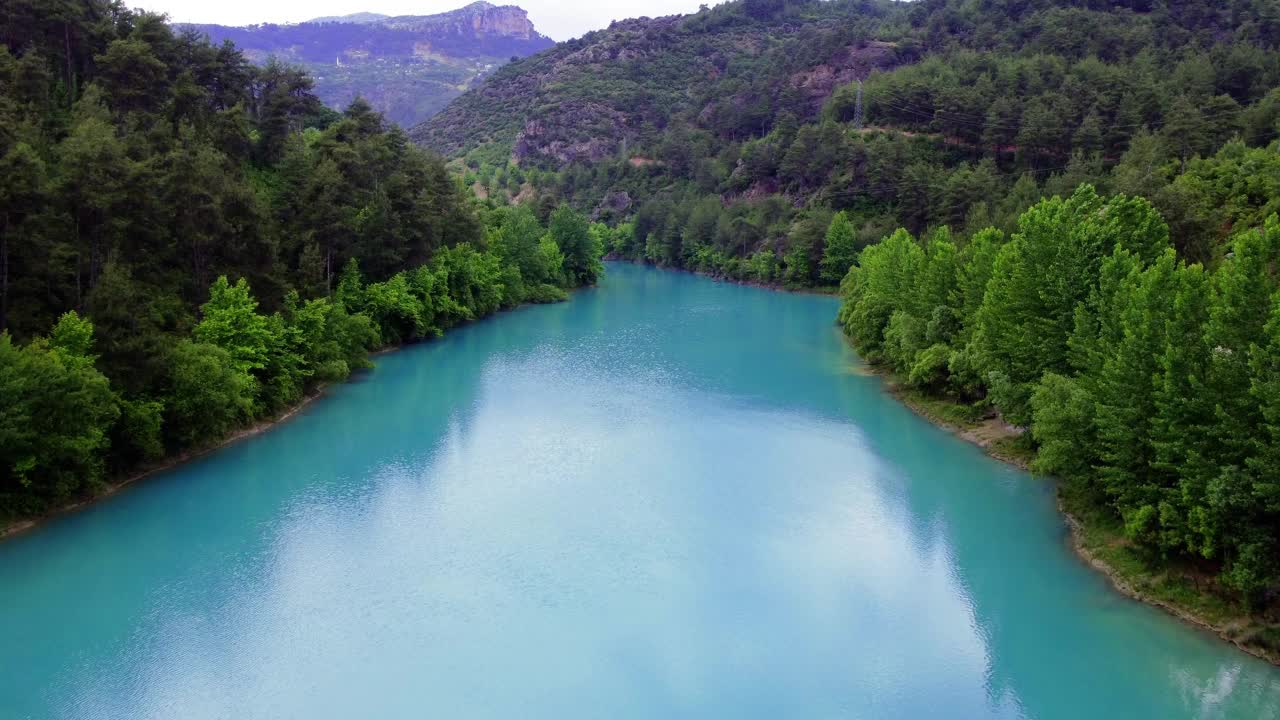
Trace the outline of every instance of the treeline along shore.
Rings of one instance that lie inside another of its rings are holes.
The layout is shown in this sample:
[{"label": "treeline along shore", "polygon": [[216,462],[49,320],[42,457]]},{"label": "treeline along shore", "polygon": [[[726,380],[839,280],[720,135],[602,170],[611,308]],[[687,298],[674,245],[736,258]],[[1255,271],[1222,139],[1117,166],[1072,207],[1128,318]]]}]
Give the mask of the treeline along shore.
[{"label": "treeline along shore", "polygon": [[81,3],[20,2],[0,18],[0,523],[28,519],[85,499],[148,467],[207,448],[263,419],[278,417],[321,387],[366,366],[369,351],[437,336],[456,325],[525,303],[562,301],[570,289],[594,283],[601,270],[602,229],[568,207],[494,207],[477,203],[439,159],[417,148],[360,100],[340,113],[325,109],[311,92],[311,79],[295,69],[274,63],[255,68],[231,45],[214,46],[192,31],[176,35],[160,16],[92,0]]}]

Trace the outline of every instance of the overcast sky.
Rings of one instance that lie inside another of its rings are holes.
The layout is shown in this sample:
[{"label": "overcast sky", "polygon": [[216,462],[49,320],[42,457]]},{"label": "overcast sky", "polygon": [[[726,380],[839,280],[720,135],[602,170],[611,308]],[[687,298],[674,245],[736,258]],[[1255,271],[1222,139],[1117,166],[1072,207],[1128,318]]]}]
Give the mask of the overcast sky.
[{"label": "overcast sky", "polygon": [[[466,6],[471,0],[268,0],[125,0],[128,6],[167,14],[172,21],[232,25],[297,22],[320,16],[342,15],[364,11],[377,12],[390,15],[429,15]],[[715,4],[714,0],[490,0],[494,5],[515,4],[524,8],[539,31],[557,40],[565,40],[608,25],[611,20],[647,15],[651,17],[696,11],[701,3]]]}]

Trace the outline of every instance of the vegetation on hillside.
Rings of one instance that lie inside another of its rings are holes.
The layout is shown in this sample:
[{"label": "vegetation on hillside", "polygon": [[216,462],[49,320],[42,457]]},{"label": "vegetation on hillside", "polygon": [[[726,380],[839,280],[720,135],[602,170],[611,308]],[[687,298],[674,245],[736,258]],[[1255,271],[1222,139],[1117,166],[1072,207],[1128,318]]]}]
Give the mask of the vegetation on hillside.
[{"label": "vegetation on hillside", "polygon": [[1154,567],[1177,567],[1257,609],[1276,606],[1280,581],[1280,412],[1276,397],[1280,319],[1280,10],[1267,0],[1132,2],[925,0],[921,2],[744,0],[680,17],[625,22],[508,67],[411,135],[454,156],[491,200],[566,201],[613,225],[608,250],[619,256],[765,283],[843,288],[842,325],[865,357],[892,367],[915,392],[992,409],[1022,428],[1037,468],[1064,478],[1064,495],[1093,522],[1114,523],[1119,540]]},{"label": "vegetation on hillside", "polygon": [[1269,2],[1086,3],[1063,0],[976,4],[954,0],[903,2],[734,2],[684,17],[626,21],[506,67],[411,134],[414,139],[463,161],[469,178],[496,200],[547,195],[614,223],[635,220],[635,235],[615,253],[755,281],[831,286],[840,272],[822,270],[826,227],[835,213],[844,212],[860,249],[902,226],[916,233],[945,224],[965,237],[989,225],[1012,232],[1021,213],[1044,196],[1069,195],[1079,184],[1150,198],[1167,220],[1177,249],[1188,259],[1211,263],[1238,224],[1257,223],[1274,209],[1275,165],[1267,151],[1280,123],[1280,19]]},{"label": "vegetation on hillside", "polygon": [[572,209],[484,208],[476,205],[440,161],[418,149],[361,101],[339,114],[323,109],[301,71],[274,63],[255,69],[231,46],[214,47],[191,34],[174,35],[160,16],[129,11],[113,1],[63,4],[25,0],[0,17],[0,454],[0,517],[40,513],[170,453],[206,446],[258,418],[274,416],[320,384],[344,379],[375,348],[437,335],[453,325],[523,303],[563,300],[566,289],[593,283],[600,271],[601,231]]}]

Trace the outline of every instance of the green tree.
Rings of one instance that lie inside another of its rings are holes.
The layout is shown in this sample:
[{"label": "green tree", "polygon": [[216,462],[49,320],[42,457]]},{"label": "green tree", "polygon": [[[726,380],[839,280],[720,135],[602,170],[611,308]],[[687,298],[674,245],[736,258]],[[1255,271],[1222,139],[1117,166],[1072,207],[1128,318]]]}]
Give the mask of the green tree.
[{"label": "green tree", "polygon": [[603,271],[601,260],[603,249],[599,244],[598,238],[592,235],[588,221],[584,216],[566,205],[562,205],[552,213],[549,223],[549,233],[564,256],[564,272],[568,283],[573,287],[593,285]]},{"label": "green tree", "polygon": [[257,312],[258,303],[252,296],[247,282],[242,277],[232,286],[225,276],[220,276],[211,287],[209,300],[201,306],[202,318],[192,332],[198,342],[211,344],[227,351],[231,358],[233,370],[248,374],[265,368],[274,341],[268,319]]},{"label": "green tree", "polygon": [[171,446],[181,448],[201,445],[215,441],[253,417],[256,388],[251,376],[237,369],[235,359],[229,351],[210,343],[199,343],[183,340],[175,346],[170,356],[171,364],[165,397],[164,426]]},{"label": "green tree", "polygon": [[1045,372],[1069,373],[1068,340],[1074,329],[1076,307],[1093,292],[1103,258],[1117,248],[1131,250],[1140,260],[1148,260],[1168,246],[1168,229],[1148,202],[1119,196],[1104,202],[1090,186],[1083,186],[1068,200],[1054,197],[1035,206],[1019,219],[1019,232],[999,251],[982,305],[976,314],[974,343],[978,365],[992,378],[997,404],[1011,422],[1025,426],[1031,421],[1028,404],[1033,386]]},{"label": "green tree", "polygon": [[117,400],[106,378],[92,366],[92,325],[71,311],[62,317],[48,340],[40,339],[21,347],[14,344],[9,334],[0,332],[0,510],[10,514],[39,512],[83,490],[92,488],[103,478],[104,455],[109,446],[109,431],[119,415]]},{"label": "green tree", "polygon": [[857,259],[856,232],[845,211],[834,216],[827,231],[821,264],[821,275],[824,282],[837,285]]}]

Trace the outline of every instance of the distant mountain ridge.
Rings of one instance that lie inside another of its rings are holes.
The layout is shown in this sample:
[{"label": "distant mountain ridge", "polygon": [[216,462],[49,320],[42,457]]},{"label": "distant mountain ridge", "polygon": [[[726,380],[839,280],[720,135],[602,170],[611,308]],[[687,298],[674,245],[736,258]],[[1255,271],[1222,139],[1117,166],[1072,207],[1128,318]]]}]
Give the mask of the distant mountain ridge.
[{"label": "distant mountain ridge", "polygon": [[359,12],[341,16],[327,16],[314,18],[304,22],[312,24],[336,22],[343,23],[353,23],[357,24],[366,23],[374,23],[391,17],[382,13],[364,12]]},{"label": "distant mountain ridge", "polygon": [[206,24],[179,24],[178,29],[191,29],[208,35],[216,44],[229,39],[257,64],[272,58],[304,66],[316,81],[316,94],[328,105],[339,109],[361,95],[391,120],[407,127],[428,119],[490,71],[513,57],[525,57],[555,45],[554,41],[538,32],[521,7],[477,2],[449,12],[424,16],[393,16],[364,12],[345,16],[323,17],[297,24],[263,24],[241,27]]}]

